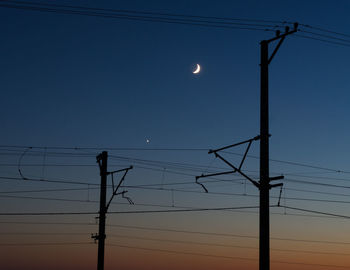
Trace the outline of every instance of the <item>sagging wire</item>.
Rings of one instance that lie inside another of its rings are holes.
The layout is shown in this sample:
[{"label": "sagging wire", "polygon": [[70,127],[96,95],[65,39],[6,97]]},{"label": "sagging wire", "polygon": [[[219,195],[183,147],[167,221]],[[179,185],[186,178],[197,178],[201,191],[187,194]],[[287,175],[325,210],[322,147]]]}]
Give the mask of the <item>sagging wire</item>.
[{"label": "sagging wire", "polygon": [[174,195],[174,191],[175,190],[171,189],[172,201],[172,207],[175,207]]},{"label": "sagging wire", "polygon": [[22,174],[21,167],[21,163],[23,158],[26,153],[32,149],[32,147],[28,147],[28,148],[24,150],[24,151],[21,155],[18,161],[18,171],[20,175],[23,180],[28,180],[28,178],[27,178]]},{"label": "sagging wire", "polygon": [[45,147],[44,150],[43,159],[42,174],[42,179],[45,179],[45,175],[46,163],[46,157],[47,147]]}]

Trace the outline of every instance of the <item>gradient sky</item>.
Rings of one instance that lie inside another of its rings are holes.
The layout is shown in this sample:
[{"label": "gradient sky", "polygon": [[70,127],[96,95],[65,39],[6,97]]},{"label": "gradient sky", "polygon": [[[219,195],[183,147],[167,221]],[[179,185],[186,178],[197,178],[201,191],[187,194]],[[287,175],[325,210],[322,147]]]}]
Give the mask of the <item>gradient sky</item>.
[{"label": "gradient sky", "polygon": [[[226,170],[225,164],[202,151],[160,151],[153,148],[179,148],[208,149],[227,145],[254,137],[259,133],[259,83],[260,41],[274,36],[274,32],[222,29],[185,25],[134,21],[0,8],[1,34],[0,57],[0,115],[2,130],[0,134],[0,177],[20,177],[17,166],[26,177],[89,182],[89,186],[1,179],[0,212],[62,212],[97,211],[99,173],[95,157],[102,149],[110,152],[109,170],[135,165],[127,176],[125,185],[164,184],[164,190],[128,189],[128,195],[137,205],[128,207],[124,198],[117,198],[110,211],[218,207],[258,206],[257,189],[237,176],[227,176],[220,179],[237,181],[207,184],[209,194],[182,192],[174,189],[203,192],[201,187],[192,183],[195,176],[210,170]],[[336,173],[319,169],[271,162],[271,176],[286,174],[282,205],[348,215],[349,152],[350,48],[291,35],[285,41],[270,65],[270,150],[272,159],[302,163],[345,171]],[[258,208],[247,211],[224,211],[193,213],[136,214],[109,214],[107,221],[106,269],[185,269],[231,269],[252,270],[258,267],[258,238],[258,213]],[[82,216],[0,217],[0,232],[3,238],[0,250],[3,270],[36,269],[96,269],[97,245],[91,244],[90,234],[97,232],[94,215]],[[331,1],[260,1],[256,0],[214,1],[50,1],[50,3],[106,8],[195,15],[296,22],[348,34],[350,2],[345,0]],[[271,218],[271,269],[341,269],[332,266],[350,267],[350,239],[348,233],[349,220],[315,216],[289,209],[273,208]],[[243,168],[257,180],[258,160],[250,157]],[[74,191],[3,193],[26,190],[84,188]],[[168,230],[176,230],[230,234],[231,236],[173,232]],[[171,162],[202,165],[202,171],[182,167]],[[297,183],[292,180],[340,185],[344,188]],[[51,149],[57,147],[90,147],[99,149],[71,150]],[[271,204],[278,203],[279,189],[271,190]],[[259,143],[254,141],[250,154],[256,157],[259,153]],[[231,162],[240,163],[240,156],[225,154]],[[203,67],[199,75],[191,74],[197,62]],[[117,148],[141,148],[150,150],[111,150]],[[244,153],[244,146],[231,151],[240,154]],[[210,192],[233,193],[237,195],[217,195]],[[199,245],[188,242],[212,243],[217,245]],[[50,166],[50,164],[80,165],[85,166]],[[165,185],[178,182],[189,182],[185,185]],[[58,201],[49,198],[80,201]],[[162,205],[147,207],[139,204]],[[144,228],[157,228],[162,230],[148,230]],[[349,36],[336,37],[350,40]]]}]

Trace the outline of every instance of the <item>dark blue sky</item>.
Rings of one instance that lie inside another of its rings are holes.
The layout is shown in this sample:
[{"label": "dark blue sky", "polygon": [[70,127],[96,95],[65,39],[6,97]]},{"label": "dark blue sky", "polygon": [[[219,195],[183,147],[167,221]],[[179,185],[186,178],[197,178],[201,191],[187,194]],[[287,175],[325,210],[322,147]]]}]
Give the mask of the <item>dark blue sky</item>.
[{"label": "dark blue sky", "polygon": [[[259,75],[259,40],[272,37],[273,33],[238,30],[226,30],[201,27],[142,22],[13,10],[2,8],[1,77],[2,98],[1,103],[3,132],[0,139],[4,144],[82,146],[143,146],[146,138],[150,138],[153,146],[183,146],[204,147],[229,143],[258,133]],[[295,150],[296,145],[303,150],[313,143],[332,153],[331,137],[346,143],[348,128],[344,125],[347,121],[348,79],[348,48],[290,36],[286,41],[271,65],[270,79],[271,85],[271,131],[274,136],[272,140],[284,148],[278,155]],[[331,1],[259,1],[223,1],[214,5],[209,1],[177,1],[172,3],[161,1],[119,1],[113,4],[107,2],[99,3],[99,7],[243,18],[295,21],[346,33],[348,2],[339,0],[335,6]],[[199,76],[192,76],[191,69],[199,62],[203,70]],[[95,6],[93,2],[84,2],[80,4]],[[288,149],[287,145],[292,145],[294,149]]]}]

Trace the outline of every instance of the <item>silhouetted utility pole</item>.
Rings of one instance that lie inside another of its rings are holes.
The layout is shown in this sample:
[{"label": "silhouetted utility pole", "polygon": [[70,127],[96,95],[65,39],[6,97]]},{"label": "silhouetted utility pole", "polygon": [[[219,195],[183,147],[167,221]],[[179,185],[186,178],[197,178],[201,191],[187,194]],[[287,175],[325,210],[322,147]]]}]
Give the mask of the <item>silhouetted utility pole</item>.
[{"label": "silhouetted utility pole", "polygon": [[[268,68],[270,63],[287,35],[294,34],[297,30],[298,25],[296,22],[292,31],[291,32],[287,26],[284,34],[280,34],[280,31],[276,32],[276,37],[268,40],[264,40],[260,42],[261,54],[261,61],[260,65],[261,71],[261,91],[260,124],[260,181],[259,185],[260,193],[260,199],[259,236],[260,240],[259,245],[259,270],[270,270],[270,227],[269,204],[269,189],[277,185],[270,185],[270,181],[279,179],[281,178],[270,178],[269,173],[269,108],[268,85]],[[268,44],[276,40],[280,40],[269,58]]]},{"label": "silhouetted utility pole", "polygon": [[[260,212],[259,223],[259,270],[270,270],[270,240],[269,193],[270,189],[276,187],[281,187],[280,195],[278,203],[278,207],[280,203],[281,194],[283,183],[270,184],[271,181],[280,180],[284,178],[284,176],[270,177],[269,172],[269,121],[268,117],[269,113],[268,82],[268,68],[270,63],[287,35],[297,32],[298,23],[295,23],[293,31],[290,31],[289,27],[286,26],[285,33],[281,34],[280,31],[276,31],[276,37],[268,40],[264,40],[260,42],[261,50],[261,97],[260,120],[260,135],[244,141],[209,151],[209,154],[213,154],[227,165],[231,167],[230,171],[216,173],[196,176],[196,183],[200,185],[206,193],[209,190],[203,185],[205,184],[198,182],[200,178],[237,173],[244,177],[260,190],[260,203],[259,208]],[[260,180],[256,181],[243,172],[242,167],[252,143],[259,140],[260,140]],[[221,151],[245,144],[247,144],[247,147],[239,165],[236,166],[222,156]],[[271,42],[278,40],[280,40],[270,57],[268,51],[268,46]]]},{"label": "silhouetted utility pole", "polygon": [[108,154],[105,150],[104,152],[97,156],[97,162],[99,163],[101,180],[100,191],[100,200],[99,223],[99,234],[94,238],[99,241],[98,242],[98,255],[97,270],[103,270],[104,268],[104,257],[105,237],[106,239],[105,230],[105,222],[107,209],[106,206],[106,199],[107,177],[107,164]]},{"label": "silhouetted utility pole", "polygon": [[[106,236],[105,231],[105,225],[106,215],[109,206],[113,199],[114,195],[122,195],[126,199],[127,199],[130,204],[133,204],[132,200],[124,195],[128,191],[117,192],[122,183],[123,182],[128,171],[134,167],[131,166],[128,168],[110,172],[107,171],[107,166],[108,152],[104,151],[96,157],[100,170],[101,181],[100,192],[100,200],[99,223],[99,233],[91,236],[96,241],[98,241],[98,253],[97,270],[104,270],[104,258],[105,240]],[[113,192],[111,197],[109,201],[106,206],[107,177],[110,173],[112,176],[112,184]],[[116,188],[114,185],[114,180],[113,175],[119,172],[123,172],[124,170],[124,174]]]}]

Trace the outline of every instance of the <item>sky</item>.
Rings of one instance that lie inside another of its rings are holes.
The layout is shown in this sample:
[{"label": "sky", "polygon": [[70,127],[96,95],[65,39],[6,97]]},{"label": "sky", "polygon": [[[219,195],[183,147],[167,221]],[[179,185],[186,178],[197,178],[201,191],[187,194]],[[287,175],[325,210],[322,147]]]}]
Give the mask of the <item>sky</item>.
[{"label": "sky", "polygon": [[[34,269],[96,269],[97,248],[90,236],[98,232],[97,219],[100,177],[96,157],[101,151],[109,151],[108,170],[112,171],[132,166],[121,187],[135,204],[131,206],[126,198],[115,196],[107,214],[105,269],[223,269],[258,269],[259,195],[257,188],[237,174],[201,179],[208,191],[195,183],[195,175],[231,170],[226,164],[208,153],[208,149],[214,149],[252,138],[260,133],[260,41],[274,37],[276,28],[283,32],[286,22],[298,22],[302,31],[288,36],[269,65],[270,116],[270,176],[284,175],[282,195],[279,188],[271,189],[271,269],[350,269],[350,252],[348,196],[349,184],[349,115],[350,85],[348,12],[350,4],[347,0],[329,1],[252,1],[68,1],[40,1],[40,3],[120,10],[241,19],[235,22],[263,25],[271,31],[261,31],[92,16],[9,8],[10,1],[0,1],[1,40],[0,83],[1,92],[0,107],[0,232],[3,238],[0,248],[3,270]],[[254,141],[242,168],[245,173],[259,181],[259,141]],[[147,213],[119,213],[128,211],[179,210],[205,208],[238,208],[222,211]],[[233,164],[239,165],[247,145],[226,150],[222,155]],[[5,213],[70,213],[94,212],[93,214],[9,216]],[[199,74],[192,74],[198,64],[202,67]],[[120,181],[122,174],[114,174],[114,182]],[[345,217],[323,215],[320,211]],[[276,44],[270,43],[270,54]],[[106,197],[111,198],[111,186]],[[276,207],[278,200],[283,207]]]}]

